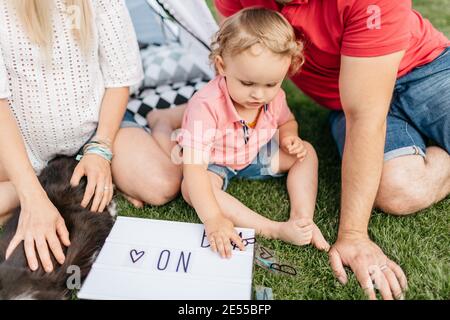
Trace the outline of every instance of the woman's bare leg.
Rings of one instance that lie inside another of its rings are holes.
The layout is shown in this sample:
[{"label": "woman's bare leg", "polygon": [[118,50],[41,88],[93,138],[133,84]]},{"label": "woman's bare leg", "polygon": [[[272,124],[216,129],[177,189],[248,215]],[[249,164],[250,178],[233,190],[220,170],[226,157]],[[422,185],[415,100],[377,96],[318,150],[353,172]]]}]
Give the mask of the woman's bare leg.
[{"label": "woman's bare leg", "polygon": [[140,128],[124,128],[119,130],[114,145],[115,155],[112,162],[112,170],[114,182],[119,189],[131,200],[133,204],[140,206],[144,203],[152,205],[163,205],[175,198],[179,192],[181,183],[182,167],[171,160],[168,155],[158,144],[153,137]]}]

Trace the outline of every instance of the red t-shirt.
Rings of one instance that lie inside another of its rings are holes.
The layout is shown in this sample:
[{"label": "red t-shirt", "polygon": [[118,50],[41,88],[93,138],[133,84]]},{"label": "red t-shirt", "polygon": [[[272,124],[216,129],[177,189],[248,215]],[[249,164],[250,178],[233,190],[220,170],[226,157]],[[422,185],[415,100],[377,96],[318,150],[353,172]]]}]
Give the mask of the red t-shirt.
[{"label": "red t-shirt", "polygon": [[399,68],[398,77],[405,75],[416,67],[423,65],[432,61],[446,48],[450,45],[450,41],[440,32],[434,28],[430,22],[413,9],[411,0],[294,0],[283,7],[274,0],[215,0],[216,6],[223,16],[229,16],[243,8],[257,6],[280,11],[293,26],[299,39],[304,40],[306,62],[299,73],[291,78],[299,88],[318,103],[330,109],[342,109],[339,91],[339,85],[340,59],[341,55],[360,57],[369,57],[385,55],[399,51],[407,50]]}]

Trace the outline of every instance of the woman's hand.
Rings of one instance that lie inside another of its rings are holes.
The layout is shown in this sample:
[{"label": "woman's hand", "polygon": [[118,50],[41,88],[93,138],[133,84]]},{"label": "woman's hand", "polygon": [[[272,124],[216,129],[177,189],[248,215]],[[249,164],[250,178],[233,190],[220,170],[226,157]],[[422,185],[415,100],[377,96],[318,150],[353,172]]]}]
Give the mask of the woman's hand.
[{"label": "woman's hand", "polygon": [[72,186],[78,186],[80,181],[83,176],[86,176],[88,181],[85,193],[81,205],[86,208],[93,197],[92,207],[89,209],[93,212],[103,212],[106,206],[111,202],[113,195],[113,186],[110,162],[98,155],[94,154],[85,154],[75,169],[70,182]]},{"label": "woman's hand", "polygon": [[213,251],[218,253],[224,258],[231,258],[232,253],[231,244],[232,240],[240,250],[244,252],[245,247],[240,237],[234,228],[233,223],[228,219],[224,217],[216,217],[207,220],[204,222],[205,230],[207,237]]},{"label": "woman's hand", "polygon": [[35,249],[36,247],[42,266],[46,272],[52,272],[53,266],[50,256],[49,248],[58,262],[63,265],[65,258],[64,253],[60,241],[67,247],[70,245],[69,234],[63,218],[45,194],[21,203],[21,210],[17,230],[6,251],[6,260],[12,254],[21,241],[24,241],[24,248],[30,270],[36,271],[39,266]]}]

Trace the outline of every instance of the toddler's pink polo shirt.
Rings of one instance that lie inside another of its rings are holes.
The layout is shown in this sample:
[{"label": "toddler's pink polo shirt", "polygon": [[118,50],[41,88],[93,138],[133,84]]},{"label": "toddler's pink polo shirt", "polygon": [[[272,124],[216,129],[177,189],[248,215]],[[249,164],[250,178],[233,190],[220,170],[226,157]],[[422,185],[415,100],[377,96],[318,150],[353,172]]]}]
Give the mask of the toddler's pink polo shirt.
[{"label": "toddler's pink polo shirt", "polygon": [[182,128],[177,140],[181,147],[188,147],[203,152],[205,159],[209,159],[209,163],[226,166],[238,170],[245,168],[257,156],[259,149],[272,139],[281,125],[294,118],[287,104],[285,93],[282,89],[268,105],[264,106],[259,114],[255,128],[251,128],[239,116],[228,93],[226,81],[223,76],[218,76],[194,95],[189,102],[183,119]]}]

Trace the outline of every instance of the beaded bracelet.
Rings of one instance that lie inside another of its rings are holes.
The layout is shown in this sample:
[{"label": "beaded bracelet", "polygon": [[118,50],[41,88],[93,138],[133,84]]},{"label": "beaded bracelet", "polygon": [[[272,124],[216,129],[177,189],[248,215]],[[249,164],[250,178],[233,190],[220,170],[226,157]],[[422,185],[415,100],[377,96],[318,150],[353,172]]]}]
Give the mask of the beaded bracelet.
[{"label": "beaded bracelet", "polygon": [[102,143],[95,141],[91,141],[85,145],[82,150],[84,154],[89,148],[96,147],[105,149],[109,150],[112,154],[110,147]]},{"label": "beaded bracelet", "polygon": [[80,161],[82,159],[84,155],[91,154],[95,154],[100,156],[109,162],[111,162],[113,157],[113,154],[110,148],[106,145],[97,141],[91,141],[88,143],[83,147],[82,154],[79,154],[76,158],[77,161]]}]

